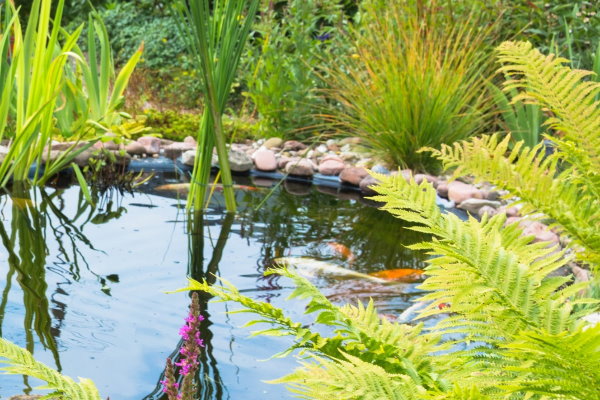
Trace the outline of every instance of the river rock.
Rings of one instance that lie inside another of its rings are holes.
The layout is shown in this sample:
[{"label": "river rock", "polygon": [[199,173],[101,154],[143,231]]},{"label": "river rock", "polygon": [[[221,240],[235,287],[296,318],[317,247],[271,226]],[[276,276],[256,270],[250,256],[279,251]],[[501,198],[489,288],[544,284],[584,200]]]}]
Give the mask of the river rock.
[{"label": "river rock", "polygon": [[449,190],[448,185],[446,182],[438,182],[438,185],[436,189],[439,196],[443,198],[448,198],[448,194]]},{"label": "river rock", "polygon": [[483,199],[483,192],[475,187],[475,186],[458,181],[453,181],[448,184],[448,198],[458,204],[468,199]]},{"label": "river rock", "polygon": [[369,196],[377,194],[377,192],[370,187],[373,186],[377,185],[381,182],[380,181],[374,177],[370,175],[367,175],[366,177],[362,179],[359,185],[361,192],[365,195],[369,195]]},{"label": "river rock", "polygon": [[196,147],[197,145],[197,143],[194,137],[190,136],[186,136],[183,141],[183,142],[193,146]]},{"label": "river rock", "polygon": [[104,142],[100,140],[95,143],[94,142],[93,148],[99,150],[101,149],[113,151],[115,150],[119,150],[119,145],[117,144],[113,141],[112,140]]},{"label": "river rock", "polygon": [[292,159],[286,164],[285,168],[285,172],[291,175],[301,176],[306,177],[310,177],[314,176],[313,163],[306,159]]},{"label": "river rock", "polygon": [[345,167],[345,163],[340,159],[329,158],[320,162],[318,169],[320,174],[331,176],[339,175],[343,171]]},{"label": "river rock", "polygon": [[165,147],[164,148],[165,156],[169,158],[174,159],[180,156],[185,152],[190,150],[194,150],[196,146],[190,143],[180,142],[175,142]]},{"label": "river rock", "polygon": [[284,170],[286,166],[292,159],[290,157],[284,156],[280,156],[282,157],[278,158],[278,169]]},{"label": "river rock", "polygon": [[343,170],[340,174],[340,180],[344,183],[350,184],[355,186],[359,186],[361,181],[368,175],[367,169],[356,167],[348,167]]},{"label": "river rock", "polygon": [[263,146],[268,149],[278,148],[282,147],[283,141],[281,138],[275,137],[271,137],[273,138],[270,138],[264,142]]},{"label": "river rock", "polygon": [[340,149],[337,143],[334,139],[328,139],[326,143],[327,149],[330,151],[336,152],[340,151]]},{"label": "river rock", "polygon": [[523,230],[523,236],[535,236],[534,242],[548,242],[550,246],[559,243],[559,238],[557,234],[551,231],[549,227],[542,223],[538,221],[530,221],[527,225]]},{"label": "river rock", "polygon": [[146,154],[152,155],[157,154],[160,152],[161,141],[158,138],[150,136],[144,136],[137,139],[137,143],[141,144],[145,149]]},{"label": "river rock", "polygon": [[496,208],[486,205],[485,205],[477,210],[477,214],[481,219],[485,214],[486,216],[491,217],[497,214],[499,212]]},{"label": "river rock", "polygon": [[435,189],[438,185],[438,178],[431,175],[423,174],[415,174],[414,177],[415,182],[420,185],[423,181],[426,181],[432,184],[432,185]]},{"label": "river rock", "polygon": [[146,154],[146,149],[143,145],[136,141],[128,143],[125,147],[125,151],[130,154],[133,155],[141,155]]},{"label": "river rock", "polygon": [[182,163],[185,165],[190,166],[194,166],[195,162],[196,154],[196,150],[189,150],[182,153]]},{"label": "river rock", "polygon": [[254,159],[254,163],[257,170],[262,171],[274,171],[278,168],[278,163],[275,154],[272,150],[264,149],[259,149],[253,155]]},{"label": "river rock", "polygon": [[379,164],[377,164],[373,166],[371,170],[376,173],[378,173],[384,175],[389,175],[390,173],[389,169],[384,166],[385,165]]},{"label": "river rock", "polygon": [[56,150],[51,150],[48,154],[47,150],[42,153],[42,161],[43,163],[52,162],[56,161],[59,157],[61,155],[62,151]]},{"label": "river rock", "polygon": [[86,149],[76,156],[73,160],[74,163],[80,167],[84,167],[84,166],[88,165],[90,159],[93,155],[93,151],[90,149]]},{"label": "river rock", "polygon": [[298,141],[294,140],[288,140],[283,144],[283,148],[284,150],[293,151],[298,151],[306,149],[307,147],[306,145]]},{"label": "river rock", "polygon": [[246,153],[239,151],[233,150],[229,150],[229,162],[231,171],[234,172],[242,173],[250,171],[253,168],[254,164],[251,158]]},{"label": "river rock", "polygon": [[496,201],[492,201],[483,199],[470,198],[461,202],[456,208],[462,209],[471,213],[478,215],[479,211],[482,207],[490,207],[494,209],[494,210],[498,209],[501,205],[501,203]]}]

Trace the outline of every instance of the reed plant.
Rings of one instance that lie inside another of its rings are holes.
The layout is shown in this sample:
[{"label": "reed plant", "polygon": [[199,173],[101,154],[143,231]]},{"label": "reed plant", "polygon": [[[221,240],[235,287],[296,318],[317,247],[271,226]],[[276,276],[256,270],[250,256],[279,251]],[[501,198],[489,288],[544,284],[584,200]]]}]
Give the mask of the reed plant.
[{"label": "reed plant", "polygon": [[55,112],[60,136],[68,138],[73,137],[79,137],[85,133],[94,135],[98,132],[104,132],[122,126],[123,119],[132,117],[118,110],[124,101],[124,93],[131,76],[142,55],[144,47],[142,43],[117,74],[112,54],[109,36],[103,20],[99,13],[95,11],[89,14],[86,44],[87,56],[79,46],[73,47],[74,62],[66,64],[66,81],[61,96],[62,100]]},{"label": "reed plant", "polygon": [[33,183],[40,184],[69,163],[83,148],[77,149],[73,147],[54,160],[47,160],[42,170],[43,154],[49,155],[53,129],[55,125],[54,112],[64,81],[65,66],[81,32],[81,27],[70,34],[62,31],[60,26],[65,0],[56,1],[54,17],[51,16],[52,0],[34,0],[26,27],[22,27],[15,4],[11,1],[3,10],[3,26],[0,53],[9,57],[2,59],[2,70],[0,74],[3,78],[0,108],[0,141],[6,138],[6,128],[9,116],[14,124],[14,136],[10,138],[10,147],[0,167],[0,186],[5,186],[11,178],[17,181],[28,181],[31,165],[38,163],[31,179]]},{"label": "reed plant", "polygon": [[[474,13],[452,24],[435,11],[435,0],[416,2],[408,0],[383,3],[377,0],[366,0],[362,5],[360,22],[353,32],[355,53],[345,58],[338,58],[336,67],[329,71],[331,89],[326,92],[337,106],[328,118],[343,133],[361,137],[366,146],[402,168],[410,167],[419,170],[435,170],[438,164],[428,156],[417,151],[423,147],[436,147],[469,137],[484,128],[490,105],[486,91],[484,73],[490,66],[486,42],[491,28],[479,28]],[[423,3],[431,7],[428,12],[422,12]]]},{"label": "reed plant", "polygon": [[197,161],[194,167],[187,206],[199,211],[203,206],[207,186],[209,182],[213,150],[216,146],[220,167],[220,173],[223,183],[226,207],[228,212],[235,212],[236,205],[225,137],[223,129],[222,117],[236,74],[241,56],[259,5],[259,0],[191,0],[177,3],[179,26],[199,73],[205,103],[205,107],[198,133]]}]

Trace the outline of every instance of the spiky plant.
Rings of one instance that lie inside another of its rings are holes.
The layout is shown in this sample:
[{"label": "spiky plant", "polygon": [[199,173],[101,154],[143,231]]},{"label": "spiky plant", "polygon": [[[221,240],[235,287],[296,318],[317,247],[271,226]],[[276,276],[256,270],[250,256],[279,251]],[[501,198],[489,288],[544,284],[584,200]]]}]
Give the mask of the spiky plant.
[{"label": "spiky plant", "polygon": [[[353,32],[356,52],[350,56],[336,58],[334,67],[327,72],[331,89],[325,92],[339,107],[335,108],[328,119],[344,133],[361,137],[368,148],[403,168],[432,171],[438,168],[436,160],[417,151],[424,146],[439,147],[443,142],[448,144],[467,138],[481,130],[489,113],[491,103],[487,98],[485,84],[487,71],[491,65],[485,43],[487,31],[479,28],[475,15],[452,26],[441,20],[435,10],[441,2],[434,0],[419,2],[404,0],[389,2],[370,0],[361,3],[361,23]],[[422,14],[418,11],[426,3],[429,10]]]}]

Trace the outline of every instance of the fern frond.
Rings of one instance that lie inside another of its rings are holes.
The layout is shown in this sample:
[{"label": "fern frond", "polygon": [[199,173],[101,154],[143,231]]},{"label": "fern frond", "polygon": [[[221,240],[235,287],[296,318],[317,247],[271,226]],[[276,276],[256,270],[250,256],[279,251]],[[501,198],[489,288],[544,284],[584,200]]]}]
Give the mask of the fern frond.
[{"label": "fern frond", "polygon": [[575,241],[574,245],[585,250],[578,255],[580,259],[593,266],[600,265],[600,200],[571,178],[574,172],[570,170],[557,174],[558,153],[546,158],[541,144],[531,149],[518,144],[510,152],[509,147],[510,136],[500,141],[497,134],[474,139],[449,146],[444,146],[439,150],[432,150],[433,156],[441,160],[445,169],[454,169],[454,176],[467,175],[474,175],[478,181],[486,181],[505,189],[522,199],[523,205],[522,213],[542,213],[549,217]]},{"label": "fern frond", "polygon": [[416,400],[425,389],[415,384],[410,377],[402,375],[388,373],[382,368],[349,355],[345,355],[345,359],[332,362],[317,357],[313,363],[303,362],[301,368],[283,378],[271,382],[288,384],[288,389],[302,399],[327,400],[335,399],[340,400]]},{"label": "fern frond", "polygon": [[[579,164],[585,168],[578,168],[580,172],[586,171],[587,180],[597,197],[600,197],[600,125],[600,103],[595,99],[600,92],[600,83],[583,79],[594,73],[589,71],[571,69],[564,65],[568,60],[551,55],[545,56],[527,42],[504,42],[497,48],[499,61],[504,65],[499,70],[514,77],[505,84],[506,90],[517,89],[523,90],[514,100],[520,100],[541,105],[554,115],[546,121],[547,125],[564,134],[563,140],[555,140],[561,151],[566,152],[571,163]],[[569,143],[576,144],[576,146],[564,146]]]},{"label": "fern frond", "polygon": [[[519,229],[515,224],[501,230],[506,216],[498,215],[489,219],[461,221],[455,214],[444,214],[430,206],[435,200],[435,191],[427,182],[418,185],[413,181],[409,183],[401,177],[376,176],[382,183],[374,188],[380,195],[372,198],[385,204],[382,208],[391,212],[396,216],[420,223],[417,229],[431,233],[434,237],[431,242],[413,246],[429,251],[439,257],[432,258],[426,270],[428,278],[420,287],[429,292],[421,299],[431,304],[423,311],[422,316],[451,312],[455,315],[443,320],[436,326],[443,332],[459,332],[472,339],[494,344],[508,335],[527,329],[532,330],[539,329],[553,334],[573,329],[580,324],[571,303],[565,302],[566,292],[558,289],[567,279],[556,279],[547,277],[550,273],[564,266],[568,260],[563,253],[539,244],[530,244],[531,238],[519,238]],[[439,304],[450,304],[450,308],[440,309]]]},{"label": "fern frond", "polygon": [[595,327],[586,329],[580,329],[572,333],[565,332],[554,335],[533,331],[521,332],[513,342],[508,343],[504,346],[508,351],[503,354],[508,360],[512,359],[512,364],[506,367],[513,377],[501,386],[510,393],[535,393],[551,397],[577,400],[600,399],[600,324]]},{"label": "fern frond", "polygon": [[65,400],[101,400],[99,393],[93,382],[88,379],[80,378],[79,383],[40,362],[36,361],[30,352],[0,337],[0,358],[6,358],[1,362],[9,365],[0,369],[4,374],[23,375],[34,377],[46,382],[48,384],[41,389],[49,389],[54,391],[56,396]]}]

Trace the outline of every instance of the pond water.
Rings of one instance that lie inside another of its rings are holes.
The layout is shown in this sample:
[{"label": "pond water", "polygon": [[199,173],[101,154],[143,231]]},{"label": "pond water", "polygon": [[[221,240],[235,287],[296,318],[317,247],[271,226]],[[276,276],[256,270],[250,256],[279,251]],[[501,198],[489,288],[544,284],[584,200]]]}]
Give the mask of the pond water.
[{"label": "pond water", "polygon": [[[308,257],[366,273],[399,268],[423,268],[423,257],[402,246],[422,239],[419,235],[403,229],[403,223],[361,201],[357,194],[287,182],[278,188],[265,200],[275,182],[257,178],[238,178],[237,200],[241,210],[234,216],[225,214],[221,196],[216,192],[206,213],[187,221],[183,202],[174,191],[157,190],[157,186],[181,181],[174,174],[158,173],[134,195],[108,195],[95,209],[85,203],[78,187],[16,190],[1,197],[0,227],[0,335],[32,351],[38,359],[70,376],[92,378],[103,396],[116,400],[161,399],[160,386],[166,358],[177,352],[180,345],[178,333],[189,304],[189,293],[165,293],[186,286],[186,277],[214,279],[213,274],[226,278],[245,294],[281,307],[294,319],[305,321],[303,302],[285,300],[293,289],[286,278],[262,276],[278,257]],[[201,362],[201,399],[292,399],[283,386],[263,382],[283,376],[297,365],[295,358],[265,360],[290,345],[291,338],[249,337],[250,330],[240,327],[251,317],[244,314],[225,314],[237,306],[202,299],[205,319],[202,334],[207,345]],[[358,280],[319,276],[315,281],[334,302],[374,299],[382,314],[400,315],[418,293],[414,283],[375,286]],[[0,399],[27,392],[41,383],[19,376],[0,376]]]}]

